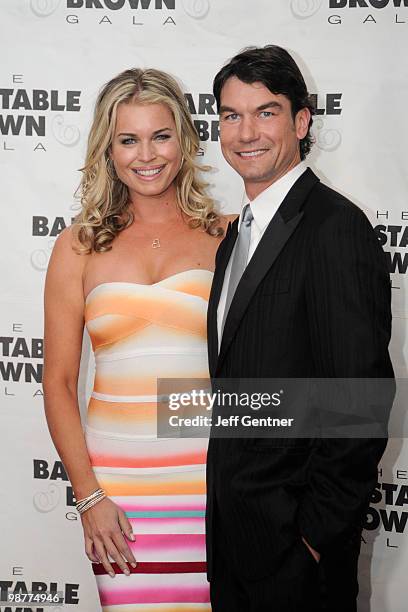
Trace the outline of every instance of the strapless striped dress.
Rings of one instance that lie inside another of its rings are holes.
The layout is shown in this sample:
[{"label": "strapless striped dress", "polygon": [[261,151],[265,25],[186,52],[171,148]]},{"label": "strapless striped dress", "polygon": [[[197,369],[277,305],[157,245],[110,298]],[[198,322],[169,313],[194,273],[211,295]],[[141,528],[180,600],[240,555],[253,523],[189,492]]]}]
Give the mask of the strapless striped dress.
[{"label": "strapless striped dress", "polygon": [[206,270],[193,269],[172,276],[150,286],[127,282],[109,282],[98,285],[91,291],[86,300],[85,319],[94,350],[96,367],[93,392],[89,402],[85,432],[87,446],[94,472],[100,485],[111,499],[125,511],[132,525],[136,542],[128,542],[138,562],[137,568],[128,567],[132,574],[126,577],[114,563],[116,575],[112,580],[101,564],[93,564],[103,612],[210,612],[209,588],[206,578],[204,521],[205,517],[205,467],[207,444],[206,438],[182,439],[158,438],[156,430],[157,378],[207,378],[206,316],[212,273]]}]

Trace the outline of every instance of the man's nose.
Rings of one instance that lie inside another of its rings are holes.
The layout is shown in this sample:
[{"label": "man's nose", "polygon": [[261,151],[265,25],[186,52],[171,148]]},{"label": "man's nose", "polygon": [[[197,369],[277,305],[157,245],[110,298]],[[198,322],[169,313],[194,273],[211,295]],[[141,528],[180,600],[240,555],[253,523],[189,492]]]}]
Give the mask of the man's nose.
[{"label": "man's nose", "polygon": [[241,123],[239,133],[239,138],[241,141],[246,143],[251,142],[257,139],[257,132],[256,128],[255,123],[252,117],[243,117]]}]

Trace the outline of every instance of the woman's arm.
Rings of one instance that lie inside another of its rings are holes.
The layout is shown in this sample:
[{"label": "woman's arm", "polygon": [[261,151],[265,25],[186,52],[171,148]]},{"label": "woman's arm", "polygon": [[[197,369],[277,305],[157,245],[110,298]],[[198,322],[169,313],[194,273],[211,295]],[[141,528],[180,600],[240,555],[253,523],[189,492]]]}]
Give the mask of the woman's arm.
[{"label": "woman's arm", "polygon": [[[83,273],[89,256],[77,254],[72,247],[74,239],[72,228],[68,228],[61,233],[55,244],[48,268],[45,287],[44,373],[43,383],[46,418],[53,442],[68,474],[77,500],[86,497],[100,487],[92,470],[81,423],[77,394],[77,388],[84,324]],[[81,515],[85,536],[85,544],[86,552],[91,561],[97,562],[101,561],[108,572],[113,574],[113,569],[107,557],[107,552],[127,574],[128,569],[121,555],[130,563],[136,562],[122,534],[122,530],[129,539],[133,539],[131,525],[123,512],[107,497]]]},{"label": "woman's arm", "polygon": [[84,302],[82,284],[82,274],[88,257],[76,254],[72,247],[73,238],[71,229],[67,229],[60,235],[55,244],[47,272],[44,301],[45,311],[44,346],[44,371],[43,382],[46,418],[54,444],[68,473],[77,499],[86,497],[99,486],[91,468],[83,433],[77,398],[77,387],[84,323]]}]

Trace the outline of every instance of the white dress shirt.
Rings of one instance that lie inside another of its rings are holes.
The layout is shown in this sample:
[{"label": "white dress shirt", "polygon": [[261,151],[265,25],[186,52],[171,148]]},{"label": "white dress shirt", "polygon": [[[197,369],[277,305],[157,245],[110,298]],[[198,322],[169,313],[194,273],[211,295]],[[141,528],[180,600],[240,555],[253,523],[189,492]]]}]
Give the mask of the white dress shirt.
[{"label": "white dress shirt", "polygon": [[[284,199],[298,178],[303,174],[307,167],[305,162],[301,162],[278,180],[263,191],[251,202],[245,193],[243,199],[242,208],[249,202],[252,212],[254,218],[251,225],[251,233],[249,250],[247,264],[248,264],[260,241],[264,232]],[[234,245],[225,273],[222,291],[220,297],[217,313],[218,343],[218,350],[220,349],[222,336],[222,323],[224,314],[232,263],[235,249]],[[237,227],[240,229],[242,220],[242,209]]]}]

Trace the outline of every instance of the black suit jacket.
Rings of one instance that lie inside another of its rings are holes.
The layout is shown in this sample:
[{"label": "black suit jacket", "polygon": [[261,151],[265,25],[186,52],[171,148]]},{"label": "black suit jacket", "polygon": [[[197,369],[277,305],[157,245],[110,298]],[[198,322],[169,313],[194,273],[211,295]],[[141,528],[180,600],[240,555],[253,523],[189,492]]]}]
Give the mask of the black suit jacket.
[{"label": "black suit jacket", "polygon": [[[212,378],[376,378],[394,378],[388,351],[391,329],[391,287],[385,256],[370,224],[362,211],[341,195],[321,183],[311,170],[307,169],[290,190],[265,232],[240,281],[226,320],[220,351],[218,356],[217,309],[226,269],[237,235],[238,219],[230,226],[217,254],[215,274],[208,308],[209,369]],[[301,535],[323,555],[332,548],[359,537],[370,496],[377,481],[377,467],[386,445],[386,439],[287,439],[277,438],[219,439],[211,437],[209,442],[207,472],[207,510],[206,519],[208,575],[212,575],[214,542],[221,532],[228,547],[227,554],[238,573],[249,579],[257,579],[271,572]],[[392,393],[382,416],[386,419],[392,403]]]}]

